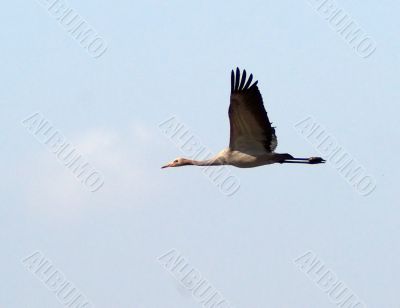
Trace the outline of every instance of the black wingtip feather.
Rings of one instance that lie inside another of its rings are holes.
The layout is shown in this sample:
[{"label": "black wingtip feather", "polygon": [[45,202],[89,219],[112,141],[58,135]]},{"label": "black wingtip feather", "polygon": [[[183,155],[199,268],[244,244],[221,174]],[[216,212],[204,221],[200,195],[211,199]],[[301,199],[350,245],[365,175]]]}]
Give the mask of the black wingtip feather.
[{"label": "black wingtip feather", "polygon": [[249,78],[246,84],[247,85],[245,85],[243,90],[247,90],[249,87],[253,79],[253,74],[250,74]]},{"label": "black wingtip feather", "polygon": [[234,70],[232,70],[231,75],[231,93],[235,92],[234,91],[235,83],[234,85],[235,81],[234,79],[235,77]]},{"label": "black wingtip feather", "polygon": [[255,83],[248,89],[251,89],[257,86],[258,85],[258,81],[253,82]]},{"label": "black wingtip feather", "polygon": [[246,80],[247,74],[246,70],[243,70],[243,72],[242,76],[239,68],[236,68],[236,73],[234,69],[231,72],[231,93],[244,91],[252,89],[257,86],[258,82],[259,81],[255,81],[251,86],[251,84],[253,80],[253,74],[250,74],[249,78],[248,79],[246,83]]},{"label": "black wingtip feather", "polygon": [[246,74],[247,76],[246,71],[247,70],[244,70],[242,75],[240,84],[239,89],[240,92],[242,90],[246,80]]},{"label": "black wingtip feather", "polygon": [[240,77],[240,70],[238,67],[236,70],[236,76],[235,87],[235,91],[238,91],[239,87]]}]

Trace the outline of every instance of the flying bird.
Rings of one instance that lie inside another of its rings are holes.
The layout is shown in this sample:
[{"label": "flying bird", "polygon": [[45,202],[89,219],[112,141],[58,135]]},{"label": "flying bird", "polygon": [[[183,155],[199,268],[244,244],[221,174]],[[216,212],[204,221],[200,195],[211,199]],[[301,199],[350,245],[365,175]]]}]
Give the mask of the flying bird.
[{"label": "flying bird", "polygon": [[247,80],[247,74],[245,69],[242,74],[238,67],[236,71],[232,70],[231,77],[231,90],[229,111],[228,111],[230,123],[230,138],[229,147],[223,150],[210,159],[200,161],[186,158],[178,158],[164,166],[162,168],[192,165],[199,166],[207,166],[230,165],[241,168],[248,168],[277,163],[291,163],[314,164],[326,163],[322,157],[296,158],[287,153],[274,153],[277,146],[277,139],[274,128],[268,118],[258,86],[258,81],[252,83],[253,79],[252,73]]}]

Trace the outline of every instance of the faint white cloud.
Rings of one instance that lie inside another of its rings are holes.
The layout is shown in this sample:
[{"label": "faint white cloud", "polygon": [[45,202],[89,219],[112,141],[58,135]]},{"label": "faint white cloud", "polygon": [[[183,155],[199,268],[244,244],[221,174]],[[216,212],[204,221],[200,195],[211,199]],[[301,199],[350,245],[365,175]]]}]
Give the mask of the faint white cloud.
[{"label": "faint white cloud", "polygon": [[[140,200],[156,197],[163,185],[157,184],[157,173],[159,168],[150,167],[148,153],[142,150],[153,145],[153,132],[144,125],[135,123],[126,130],[121,132],[100,128],[90,130],[79,135],[72,139],[77,148],[102,171],[106,180],[101,190],[94,195],[87,191],[56,161],[51,159],[50,154],[45,151],[38,150],[28,163],[23,166],[23,173],[33,181],[25,182],[24,189],[28,206],[35,212],[42,213],[58,219],[76,219],[83,212],[105,206],[122,207],[140,206]],[[155,185],[158,189],[154,190]]]}]

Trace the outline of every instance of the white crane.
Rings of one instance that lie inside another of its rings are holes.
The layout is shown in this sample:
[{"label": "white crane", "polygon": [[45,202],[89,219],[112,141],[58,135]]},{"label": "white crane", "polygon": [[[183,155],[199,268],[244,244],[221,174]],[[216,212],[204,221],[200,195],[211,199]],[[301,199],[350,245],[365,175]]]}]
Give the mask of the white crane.
[{"label": "white crane", "polygon": [[253,76],[251,73],[246,83],[246,70],[244,70],[242,76],[238,67],[235,73],[232,69],[231,80],[231,91],[229,111],[230,127],[230,140],[229,147],[221,151],[213,158],[201,161],[184,158],[178,158],[164,166],[162,168],[192,165],[199,166],[207,166],[230,165],[242,168],[248,168],[277,163],[294,163],[317,164],[326,162],[321,157],[299,158],[295,158],[291,155],[286,153],[282,154],[273,152],[277,146],[277,140],[274,127],[272,127],[267,115],[260,92],[257,86],[258,80],[252,84]]}]

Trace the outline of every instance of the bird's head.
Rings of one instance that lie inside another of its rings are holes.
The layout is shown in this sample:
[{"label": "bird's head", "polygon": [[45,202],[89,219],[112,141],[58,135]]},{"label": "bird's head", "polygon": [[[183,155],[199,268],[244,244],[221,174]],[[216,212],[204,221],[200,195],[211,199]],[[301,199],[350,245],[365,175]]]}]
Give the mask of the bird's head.
[{"label": "bird's head", "polygon": [[169,163],[161,167],[163,170],[163,168],[174,167],[178,167],[182,166],[191,165],[191,161],[187,159],[183,158],[176,158],[176,159]]}]

